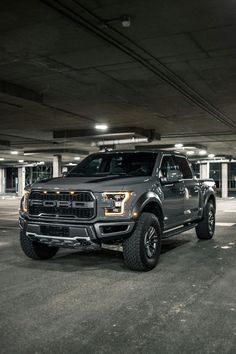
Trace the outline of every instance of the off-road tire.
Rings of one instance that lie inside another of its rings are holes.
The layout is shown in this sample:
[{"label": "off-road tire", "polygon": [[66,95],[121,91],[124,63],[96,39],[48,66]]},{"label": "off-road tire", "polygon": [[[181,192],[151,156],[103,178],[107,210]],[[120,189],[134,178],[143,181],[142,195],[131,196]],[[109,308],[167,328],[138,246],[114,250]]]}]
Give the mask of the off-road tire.
[{"label": "off-road tire", "polygon": [[24,231],[20,231],[20,241],[21,247],[26,256],[30,258],[40,260],[44,260],[52,258],[57,252],[59,248],[57,247],[51,246],[53,247],[34,241],[33,241],[28,237]]},{"label": "off-road tire", "polygon": [[[123,248],[124,260],[127,267],[133,270],[140,271],[148,271],[152,269],[157,265],[161,250],[161,242],[162,232],[160,224],[158,218],[154,214],[145,212],[141,214],[136,227],[130,237],[123,241]],[[147,255],[147,235],[150,230],[155,230],[156,247],[153,256]]]},{"label": "off-road tire", "polygon": [[202,240],[208,240],[212,238],[214,234],[215,228],[215,208],[212,202],[208,202],[205,207],[203,219],[200,221],[196,227],[196,233],[198,238]]}]

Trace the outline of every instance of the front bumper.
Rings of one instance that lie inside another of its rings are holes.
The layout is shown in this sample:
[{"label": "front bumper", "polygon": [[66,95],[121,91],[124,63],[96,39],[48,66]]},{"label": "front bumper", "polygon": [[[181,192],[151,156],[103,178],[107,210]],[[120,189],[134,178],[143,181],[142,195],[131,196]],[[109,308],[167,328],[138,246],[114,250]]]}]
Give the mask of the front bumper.
[{"label": "front bumper", "polygon": [[135,221],[130,220],[126,221],[99,222],[84,224],[73,224],[58,222],[55,220],[52,222],[30,220],[20,215],[19,222],[20,227],[26,234],[29,237],[33,240],[53,246],[72,248],[78,248],[82,246],[87,246],[110,242],[111,241],[119,241],[129,236],[135,226]]}]

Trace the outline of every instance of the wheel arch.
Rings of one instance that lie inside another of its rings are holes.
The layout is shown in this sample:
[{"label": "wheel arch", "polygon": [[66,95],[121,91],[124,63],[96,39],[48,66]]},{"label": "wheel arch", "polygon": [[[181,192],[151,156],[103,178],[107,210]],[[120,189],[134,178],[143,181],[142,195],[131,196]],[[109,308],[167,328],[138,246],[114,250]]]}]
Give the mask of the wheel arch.
[{"label": "wheel arch", "polygon": [[204,207],[204,209],[209,202],[211,202],[213,204],[215,211],[216,209],[216,199],[214,194],[210,194],[210,196],[209,194],[205,200]]},{"label": "wheel arch", "polygon": [[154,214],[158,219],[160,223],[162,229],[163,231],[164,223],[164,215],[162,209],[162,204],[160,199],[158,195],[153,192],[150,192],[143,194],[138,200],[135,206],[135,211],[140,215],[144,212],[148,212]]}]

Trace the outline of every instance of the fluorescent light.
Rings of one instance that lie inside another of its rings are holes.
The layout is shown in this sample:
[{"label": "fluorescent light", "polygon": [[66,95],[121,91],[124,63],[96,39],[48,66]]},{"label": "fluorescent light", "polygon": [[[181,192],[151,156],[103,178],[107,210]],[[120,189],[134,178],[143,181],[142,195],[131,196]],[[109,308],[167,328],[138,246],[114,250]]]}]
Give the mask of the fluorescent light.
[{"label": "fluorescent light", "polygon": [[73,163],[71,162],[67,165],[72,166],[76,166],[76,163]]},{"label": "fluorescent light", "polygon": [[200,150],[199,153],[199,155],[203,156],[201,155],[206,155],[207,153],[207,151],[205,150]]},{"label": "fluorescent light", "polygon": [[208,154],[209,159],[210,158],[214,158],[215,156],[215,154]]},{"label": "fluorescent light", "polygon": [[182,148],[183,146],[183,144],[182,143],[179,143],[175,144],[175,147],[178,148]]},{"label": "fluorescent light", "polygon": [[79,156],[75,156],[74,159],[75,160],[77,161],[81,159],[80,158]]},{"label": "fluorescent light", "polygon": [[192,150],[188,150],[190,151],[187,151],[187,155],[194,155],[196,153]]},{"label": "fluorescent light", "polygon": [[5,159],[4,158],[0,158],[0,161],[4,161]]},{"label": "fluorescent light", "polygon": [[108,128],[109,127],[105,124],[96,124],[95,127],[95,129],[100,130],[107,130]]},{"label": "fluorescent light", "polygon": [[18,151],[11,151],[12,156],[13,155],[17,155],[18,153]]},{"label": "fluorescent light", "polygon": [[18,160],[19,163],[23,163],[25,161],[23,160]]}]

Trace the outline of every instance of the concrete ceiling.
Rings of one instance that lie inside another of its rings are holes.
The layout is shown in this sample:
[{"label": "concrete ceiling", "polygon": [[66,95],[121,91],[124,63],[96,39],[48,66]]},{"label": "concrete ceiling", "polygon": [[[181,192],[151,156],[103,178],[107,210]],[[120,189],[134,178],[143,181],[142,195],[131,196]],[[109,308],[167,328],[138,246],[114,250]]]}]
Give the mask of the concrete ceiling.
[{"label": "concrete ceiling", "polygon": [[[65,157],[69,159],[76,155],[85,153],[98,149],[92,145],[94,138],[83,135],[84,129],[93,129],[96,123],[107,123],[111,129],[130,127],[155,130],[154,138],[161,136],[161,140],[154,139],[150,145],[182,143],[203,144],[212,153],[236,156],[236,2],[232,0],[200,0],[196,1],[182,0],[177,1],[167,0],[128,0],[57,0],[29,1],[3,0],[0,4],[0,151],[0,155],[10,160],[9,150],[19,150],[21,158],[24,152],[38,151],[38,155],[26,155],[30,160],[50,159],[52,154],[62,150]],[[55,138],[55,132],[65,132],[77,130],[83,132],[76,137]],[[129,15],[131,19],[131,26],[127,28],[122,27],[120,19],[124,15]]]}]

